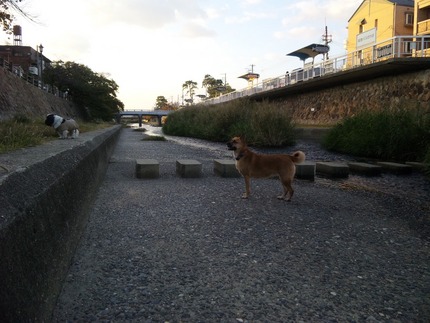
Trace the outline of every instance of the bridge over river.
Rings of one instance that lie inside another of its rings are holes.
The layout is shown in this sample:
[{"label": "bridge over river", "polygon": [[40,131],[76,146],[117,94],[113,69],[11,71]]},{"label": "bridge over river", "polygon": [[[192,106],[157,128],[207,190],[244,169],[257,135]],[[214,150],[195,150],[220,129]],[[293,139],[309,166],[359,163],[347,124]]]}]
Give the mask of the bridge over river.
[{"label": "bridge over river", "polygon": [[142,120],[143,116],[156,116],[158,121],[158,125],[161,126],[161,121],[163,116],[165,116],[174,111],[168,110],[126,110],[120,112],[116,114],[116,120],[119,124],[120,123],[121,117],[124,116],[137,116],[139,120],[139,127],[142,127]]}]

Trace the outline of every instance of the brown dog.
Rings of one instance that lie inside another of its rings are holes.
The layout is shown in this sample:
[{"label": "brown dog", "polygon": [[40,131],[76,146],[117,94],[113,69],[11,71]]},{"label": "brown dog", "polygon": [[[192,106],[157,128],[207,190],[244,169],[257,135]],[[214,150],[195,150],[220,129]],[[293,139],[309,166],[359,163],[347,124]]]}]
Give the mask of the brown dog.
[{"label": "brown dog", "polygon": [[[234,137],[227,143],[228,149],[234,151],[234,157],[236,161],[236,167],[245,180],[246,191],[241,198],[247,198],[250,194],[250,178],[266,178],[276,175],[280,178],[284,191],[282,195],[278,196],[278,199],[285,199],[290,202],[294,192],[292,187],[292,183],[295,173],[295,164],[302,163],[305,159],[305,154],[301,151],[295,151],[292,155],[282,154],[258,154],[250,150],[247,146],[245,141],[240,137]],[[289,197],[287,198],[288,193],[289,193]]]}]

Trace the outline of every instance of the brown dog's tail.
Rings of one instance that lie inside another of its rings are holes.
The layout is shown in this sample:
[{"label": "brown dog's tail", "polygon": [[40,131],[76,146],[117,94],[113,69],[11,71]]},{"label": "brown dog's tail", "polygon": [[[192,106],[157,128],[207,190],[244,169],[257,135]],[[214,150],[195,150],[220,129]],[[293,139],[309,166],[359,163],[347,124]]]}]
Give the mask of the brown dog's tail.
[{"label": "brown dog's tail", "polygon": [[292,161],[296,164],[297,164],[301,163],[305,161],[305,154],[301,151],[296,151],[291,155]]}]

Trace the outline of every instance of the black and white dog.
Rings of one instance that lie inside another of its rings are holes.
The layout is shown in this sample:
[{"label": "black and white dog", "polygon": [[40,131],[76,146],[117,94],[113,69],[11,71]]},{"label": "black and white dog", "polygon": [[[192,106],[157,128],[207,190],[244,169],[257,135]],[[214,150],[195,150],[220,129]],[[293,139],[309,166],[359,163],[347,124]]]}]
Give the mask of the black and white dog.
[{"label": "black and white dog", "polygon": [[71,138],[77,138],[79,135],[79,126],[74,119],[65,119],[55,114],[48,114],[45,120],[45,124],[54,128],[62,139]]}]

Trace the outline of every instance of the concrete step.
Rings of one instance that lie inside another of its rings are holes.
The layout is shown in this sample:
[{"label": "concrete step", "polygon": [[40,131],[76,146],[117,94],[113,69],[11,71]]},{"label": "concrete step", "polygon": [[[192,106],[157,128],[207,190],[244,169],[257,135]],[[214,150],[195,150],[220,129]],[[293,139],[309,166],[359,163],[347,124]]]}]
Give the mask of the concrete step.
[{"label": "concrete step", "polygon": [[413,169],[411,165],[401,164],[402,163],[386,162],[377,162],[377,165],[381,166],[383,171],[395,174],[399,174],[399,175],[403,174],[407,174],[411,173]]},{"label": "concrete step", "polygon": [[184,159],[180,160],[176,160],[176,173],[182,177],[185,178],[194,178],[201,177],[202,173],[202,165],[199,161],[190,159]]},{"label": "concrete step", "polygon": [[[350,162],[346,163],[338,162],[320,162],[307,161],[296,165],[296,172],[295,177],[299,179],[314,180],[316,174],[323,176],[335,178],[344,178],[348,177],[350,172],[361,175],[370,176],[379,176],[383,171],[398,174],[408,174],[414,169],[425,170],[425,164],[413,162],[409,162],[404,164],[389,162],[378,162],[376,165],[362,162]],[[150,179],[159,177],[159,162],[154,159],[136,159],[135,172],[137,178]],[[187,178],[194,178],[202,176],[202,163],[196,160],[188,159],[176,160],[176,173],[182,177]],[[235,161],[230,159],[213,159],[214,165],[213,171],[216,175],[228,178],[236,178],[241,176],[236,168]]]},{"label": "concrete step", "polygon": [[376,176],[380,175],[382,171],[382,167],[378,165],[371,164],[362,162],[348,162],[347,164],[349,167],[351,172],[354,173],[362,175],[371,176]]},{"label": "concrete step", "polygon": [[430,166],[424,163],[416,162],[407,162],[404,164],[411,166],[414,170],[423,171]]},{"label": "concrete step", "polygon": [[236,170],[236,165],[235,161],[231,159],[227,160],[219,159],[215,159],[214,162],[214,173],[222,177],[239,177],[241,176],[237,169]]},{"label": "concrete step", "polygon": [[136,162],[135,169],[136,177],[142,179],[147,179],[158,178],[159,176],[159,163],[157,160],[153,159],[137,159]]},{"label": "concrete step", "polygon": [[296,165],[296,175],[295,173],[296,178],[301,179],[313,180],[315,179],[316,167],[316,163],[311,161],[306,161],[304,162]]},{"label": "concrete step", "polygon": [[316,170],[317,174],[334,178],[344,178],[349,176],[349,168],[347,164],[338,162],[316,162]]}]

